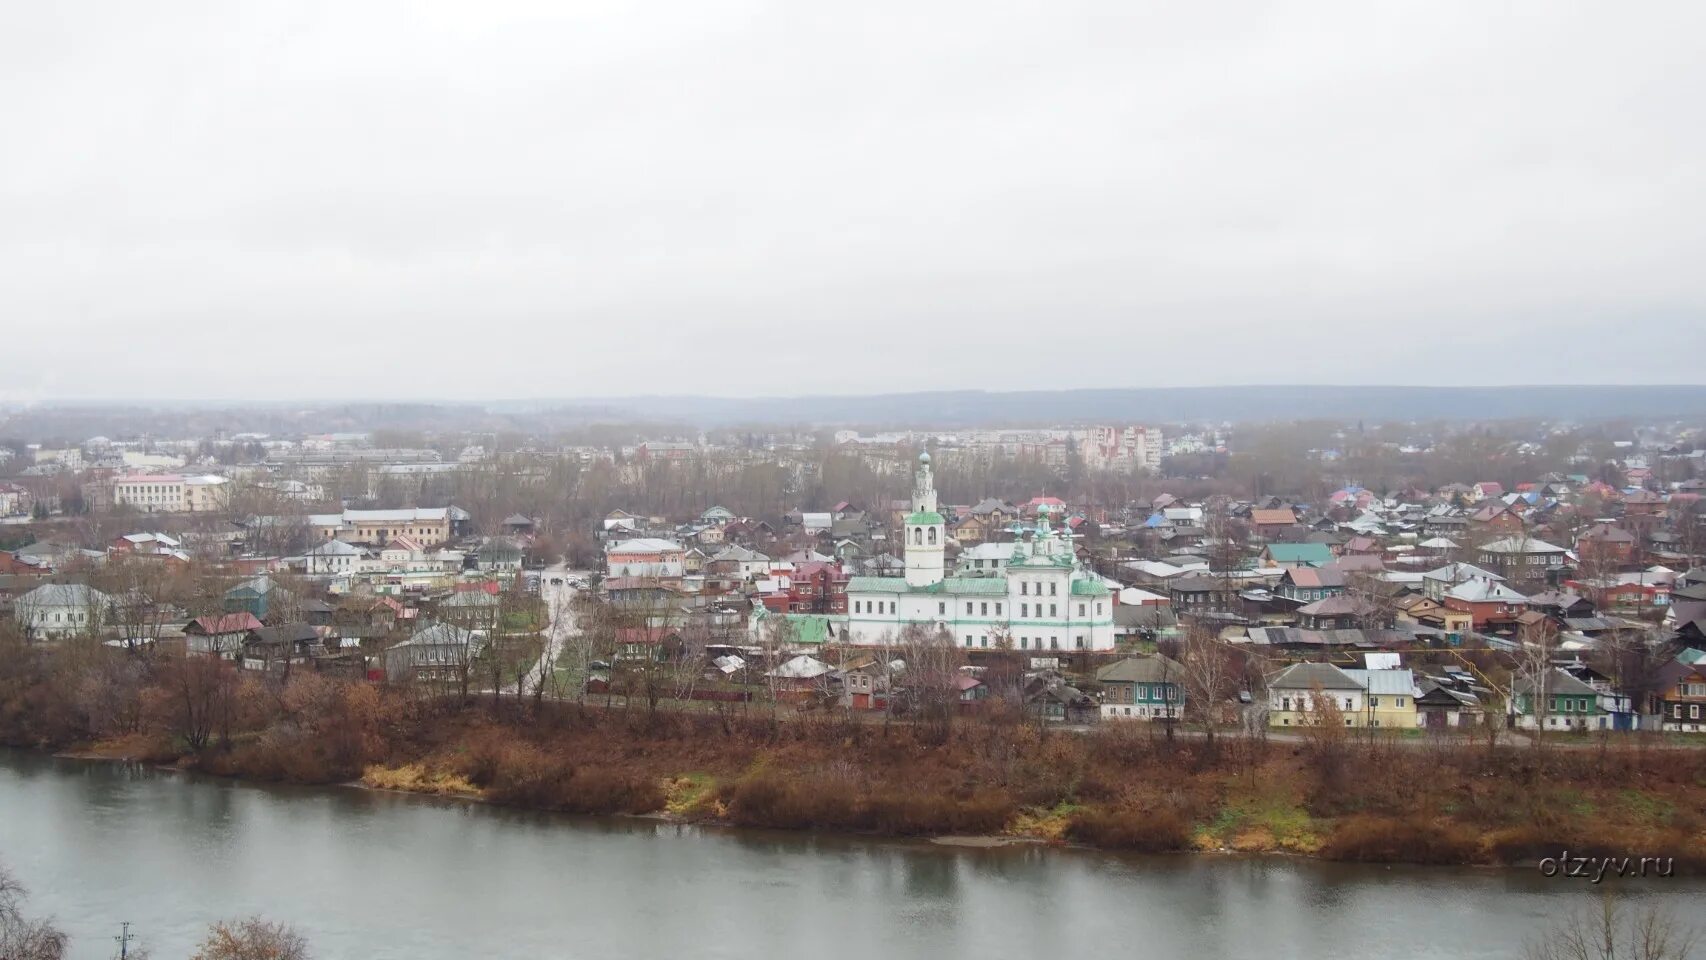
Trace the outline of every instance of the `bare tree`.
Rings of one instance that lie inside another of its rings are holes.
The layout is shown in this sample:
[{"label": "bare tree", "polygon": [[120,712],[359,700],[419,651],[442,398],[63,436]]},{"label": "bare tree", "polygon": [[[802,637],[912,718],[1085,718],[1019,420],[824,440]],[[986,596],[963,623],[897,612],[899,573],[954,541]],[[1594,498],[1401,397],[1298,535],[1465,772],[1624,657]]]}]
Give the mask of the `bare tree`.
[{"label": "bare tree", "polygon": [[924,727],[936,743],[945,742],[949,735],[958,705],[959,690],[958,683],[962,654],[946,630],[916,623],[903,627],[898,640],[898,652],[905,665],[902,675],[906,706],[916,722]]},{"label": "bare tree", "polygon": [[25,917],[22,907],[28,891],[4,869],[0,866],[0,958],[7,960],[60,960],[64,955],[67,944],[67,937],[48,920]]},{"label": "bare tree", "polygon": [[1213,747],[1219,708],[1234,692],[1232,652],[1229,645],[1210,628],[1194,623],[1188,630],[1180,654],[1180,667],[1187,693],[1186,709],[1203,730],[1207,745]]},{"label": "bare tree", "polygon": [[1525,955],[1529,960],[1688,960],[1698,939],[1698,932],[1681,924],[1668,912],[1656,907],[1646,907],[1632,913],[1625,909],[1615,894],[1606,889],[1597,910],[1573,913],[1528,945]]},{"label": "bare tree", "polygon": [[[1549,695],[1553,671],[1553,654],[1557,637],[1557,625],[1549,618],[1526,638],[1518,657],[1518,669],[1521,677],[1527,684],[1527,703],[1535,724],[1534,747],[1539,750],[1544,740],[1543,734],[1550,711]],[[1513,710],[1519,707],[1518,698],[1513,688],[1511,702]]]},{"label": "bare tree", "polygon": [[267,921],[259,917],[251,917],[241,920],[223,921],[213,924],[191,960],[308,960],[309,955],[307,940],[288,925]]}]

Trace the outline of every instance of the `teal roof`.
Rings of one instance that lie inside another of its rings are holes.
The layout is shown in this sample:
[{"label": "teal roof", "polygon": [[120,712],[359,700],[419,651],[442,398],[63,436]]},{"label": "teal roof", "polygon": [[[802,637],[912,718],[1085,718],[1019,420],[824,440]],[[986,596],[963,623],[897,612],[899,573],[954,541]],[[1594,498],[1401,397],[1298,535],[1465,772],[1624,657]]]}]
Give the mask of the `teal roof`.
[{"label": "teal roof", "polygon": [[919,587],[909,586],[904,578],[894,577],[855,577],[849,580],[848,593],[894,593],[939,594],[944,593],[974,595],[1004,596],[1007,592],[1007,580],[1002,577],[951,577],[932,585]]},{"label": "teal roof", "polygon": [[905,579],[900,577],[879,577],[857,576],[850,578],[847,589],[849,593],[904,593],[909,592],[909,587]]},{"label": "teal roof", "polygon": [[908,515],[904,521],[906,525],[940,525],[945,523],[944,519],[940,513],[932,511],[916,512]]},{"label": "teal roof", "polygon": [[1273,561],[1279,563],[1302,563],[1323,565],[1331,561],[1332,555],[1328,545],[1319,543],[1274,543],[1267,546],[1266,551]]},{"label": "teal roof", "polygon": [[1079,596],[1106,596],[1111,592],[1107,586],[1099,581],[1087,579],[1074,579],[1071,584],[1071,594]]},{"label": "teal roof", "polygon": [[947,592],[959,594],[998,595],[1006,595],[1008,587],[1005,578],[997,577],[957,577],[946,579],[937,586],[941,589],[931,588],[934,592]]},{"label": "teal roof", "polygon": [[817,614],[784,614],[785,619],[793,626],[795,642],[821,645],[844,632],[848,617]]}]

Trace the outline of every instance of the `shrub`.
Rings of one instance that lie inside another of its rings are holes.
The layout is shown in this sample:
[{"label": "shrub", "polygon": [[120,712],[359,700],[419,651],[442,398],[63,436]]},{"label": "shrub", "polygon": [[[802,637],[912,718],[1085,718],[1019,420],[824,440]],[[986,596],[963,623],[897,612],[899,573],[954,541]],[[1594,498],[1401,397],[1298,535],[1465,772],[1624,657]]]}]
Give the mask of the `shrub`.
[{"label": "shrub", "polygon": [[1103,848],[1147,852],[1171,852],[1186,849],[1190,842],[1191,828],[1183,817],[1173,811],[1124,808],[1115,810],[1095,809],[1082,810],[1073,815],[1065,833],[1070,840]]},{"label": "shrub", "polygon": [[1475,862],[1481,858],[1477,839],[1463,831],[1422,819],[1359,815],[1345,818],[1338,823],[1319,852],[1323,858],[1342,861],[1399,862],[1426,864],[1457,864]]}]

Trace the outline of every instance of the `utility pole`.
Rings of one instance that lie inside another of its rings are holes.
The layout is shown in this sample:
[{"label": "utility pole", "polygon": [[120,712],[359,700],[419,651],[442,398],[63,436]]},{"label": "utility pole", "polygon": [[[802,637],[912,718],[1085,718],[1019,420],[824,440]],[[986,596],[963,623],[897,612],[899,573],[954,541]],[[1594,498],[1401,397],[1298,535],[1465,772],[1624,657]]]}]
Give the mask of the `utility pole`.
[{"label": "utility pole", "polygon": [[120,946],[120,960],[128,960],[128,943],[137,938],[129,932],[130,922],[126,921],[121,923],[121,934],[113,938]]}]

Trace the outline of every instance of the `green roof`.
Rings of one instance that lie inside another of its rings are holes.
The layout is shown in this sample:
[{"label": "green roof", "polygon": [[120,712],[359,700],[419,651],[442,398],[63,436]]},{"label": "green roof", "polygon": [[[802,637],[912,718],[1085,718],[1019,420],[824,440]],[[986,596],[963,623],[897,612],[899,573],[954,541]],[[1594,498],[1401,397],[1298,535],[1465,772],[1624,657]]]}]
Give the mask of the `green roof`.
[{"label": "green roof", "polygon": [[866,593],[904,593],[909,592],[909,587],[905,579],[900,577],[881,577],[857,576],[850,578],[847,589],[849,593],[861,592]]},{"label": "green roof", "polygon": [[933,592],[947,592],[961,594],[994,595],[1006,595],[1008,587],[1005,578],[997,577],[956,577],[946,579],[936,587],[931,588]]},{"label": "green roof", "polygon": [[940,525],[945,523],[944,519],[940,513],[932,511],[911,513],[905,519],[904,523],[909,526],[916,525]]},{"label": "green roof", "polygon": [[1081,596],[1107,596],[1111,591],[1107,586],[1099,581],[1087,579],[1074,579],[1071,584],[1071,594]]},{"label": "green roof", "polygon": [[804,644],[825,644],[831,637],[832,627],[836,634],[843,633],[848,619],[844,616],[833,616],[818,614],[783,614],[794,630],[795,641]]},{"label": "green roof", "polygon": [[911,587],[903,577],[855,577],[850,579],[847,593],[896,593],[938,594],[944,593],[978,595],[1003,596],[1007,593],[1007,580],[1001,577],[952,577],[928,586]]},{"label": "green roof", "polygon": [[1279,563],[1303,563],[1323,565],[1331,561],[1332,557],[1329,546],[1321,543],[1273,543],[1266,546],[1266,551],[1273,561]]}]

